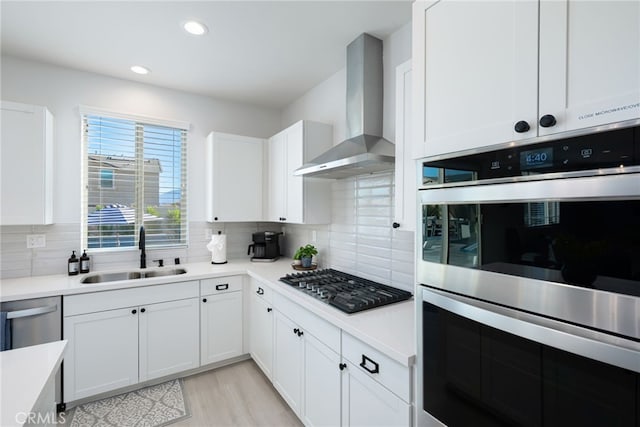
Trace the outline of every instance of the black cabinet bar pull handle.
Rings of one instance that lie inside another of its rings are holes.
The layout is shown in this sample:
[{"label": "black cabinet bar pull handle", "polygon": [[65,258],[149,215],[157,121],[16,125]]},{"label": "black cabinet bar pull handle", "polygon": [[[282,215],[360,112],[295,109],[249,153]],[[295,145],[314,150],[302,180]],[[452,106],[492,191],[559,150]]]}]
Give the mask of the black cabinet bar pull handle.
[{"label": "black cabinet bar pull handle", "polygon": [[264,292],[263,288],[259,287],[258,286],[258,290],[255,292],[259,295],[263,295],[264,293]]},{"label": "black cabinet bar pull handle", "polygon": [[140,310],[142,314],[143,313],[147,311],[145,310],[147,309],[143,308]]},{"label": "black cabinet bar pull handle", "polygon": [[297,333],[297,334],[299,337],[303,335],[303,331],[301,330],[300,329]]},{"label": "black cabinet bar pull handle", "polygon": [[272,308],[268,307],[267,310],[267,312],[271,312],[272,310]]},{"label": "black cabinet bar pull handle", "polygon": [[[360,364],[361,367],[370,373],[373,374],[379,373],[379,364],[366,356],[366,355],[362,354],[362,361]],[[371,369],[367,366],[367,362],[368,362],[372,363],[375,367]]]},{"label": "black cabinet bar pull handle", "polygon": [[339,366],[339,368],[341,371],[347,368],[347,364],[345,363],[340,363]]},{"label": "black cabinet bar pull handle", "polygon": [[299,330],[298,328],[294,328],[293,331],[294,334],[298,334]]},{"label": "black cabinet bar pull handle", "polygon": [[396,229],[400,227],[400,224],[396,222],[395,221],[392,225],[393,228]]},{"label": "black cabinet bar pull handle", "polygon": [[135,315],[137,312],[137,311],[138,310],[134,309],[130,312]]},{"label": "black cabinet bar pull handle", "polygon": [[229,284],[218,284],[220,285],[216,285],[216,290],[227,290],[229,288]]},{"label": "black cabinet bar pull handle", "polygon": [[204,302],[202,303],[205,303],[207,302],[207,299],[205,298],[204,297],[202,301]]},{"label": "black cabinet bar pull handle", "polygon": [[514,127],[515,132],[519,133],[523,133],[528,131],[530,130],[530,126],[529,125],[526,121],[522,121],[522,120],[516,123]]}]

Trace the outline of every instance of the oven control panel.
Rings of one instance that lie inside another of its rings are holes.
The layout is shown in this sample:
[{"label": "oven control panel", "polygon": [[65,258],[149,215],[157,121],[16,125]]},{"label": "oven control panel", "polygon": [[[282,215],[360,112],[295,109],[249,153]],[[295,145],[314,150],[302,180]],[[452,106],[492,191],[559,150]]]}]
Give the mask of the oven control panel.
[{"label": "oven control panel", "polygon": [[557,172],[569,172],[635,166],[640,165],[640,127],[636,127],[596,133],[576,137],[481,153],[465,156],[423,163],[423,185],[438,184],[448,184],[454,182],[514,177]]}]

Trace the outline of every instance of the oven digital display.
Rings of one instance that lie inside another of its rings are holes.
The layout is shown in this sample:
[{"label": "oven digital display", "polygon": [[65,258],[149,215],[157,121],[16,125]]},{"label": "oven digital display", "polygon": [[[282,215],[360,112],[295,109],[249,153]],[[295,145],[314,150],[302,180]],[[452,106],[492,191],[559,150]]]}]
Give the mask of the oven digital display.
[{"label": "oven digital display", "polygon": [[520,170],[526,170],[535,169],[549,167],[553,166],[553,151],[552,147],[539,149],[522,151],[520,154]]}]

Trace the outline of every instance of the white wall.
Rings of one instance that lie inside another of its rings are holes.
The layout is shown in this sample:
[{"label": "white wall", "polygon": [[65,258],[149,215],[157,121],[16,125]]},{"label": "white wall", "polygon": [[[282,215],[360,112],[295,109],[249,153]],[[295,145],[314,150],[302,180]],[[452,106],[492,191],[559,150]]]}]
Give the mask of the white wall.
[{"label": "white wall", "polygon": [[86,105],[121,112],[181,121],[191,123],[188,144],[188,193],[194,196],[188,198],[189,221],[204,221],[206,213],[203,196],[205,189],[205,167],[204,160],[206,135],[212,130],[258,137],[268,137],[281,130],[280,111],[216,100],[212,98],[105,76],[3,56],[1,66],[1,83],[3,100],[47,106],[54,116],[55,166],[53,223],[80,223],[80,167],[81,147],[79,105]]},{"label": "white wall", "polygon": [[[283,128],[302,119],[312,120],[332,124],[334,128],[334,146],[346,138],[346,70],[342,69],[326,80],[320,83],[303,96],[285,108],[282,113],[282,122]],[[395,70],[397,66],[411,58],[411,22],[407,24],[383,40],[383,83],[383,136],[390,141],[395,141]]]}]

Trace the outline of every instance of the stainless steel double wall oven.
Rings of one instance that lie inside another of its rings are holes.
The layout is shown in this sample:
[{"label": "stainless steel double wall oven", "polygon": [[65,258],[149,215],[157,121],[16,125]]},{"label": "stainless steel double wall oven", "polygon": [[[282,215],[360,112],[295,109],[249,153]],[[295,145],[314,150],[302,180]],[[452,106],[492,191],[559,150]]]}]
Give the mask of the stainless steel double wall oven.
[{"label": "stainless steel double wall oven", "polygon": [[424,159],[423,182],[418,195],[422,223],[417,250],[417,327],[418,339],[417,420],[420,425],[477,426],[523,425],[528,426],[640,426],[640,126],[634,125],[561,140],[549,141],[446,159]]}]

